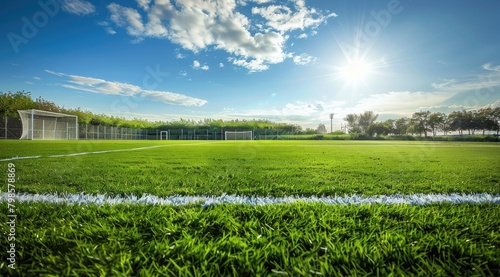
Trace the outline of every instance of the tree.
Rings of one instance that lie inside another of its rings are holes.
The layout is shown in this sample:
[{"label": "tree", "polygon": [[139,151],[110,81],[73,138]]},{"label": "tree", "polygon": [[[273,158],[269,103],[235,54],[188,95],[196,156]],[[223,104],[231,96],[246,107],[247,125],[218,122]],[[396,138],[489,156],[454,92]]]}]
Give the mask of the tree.
[{"label": "tree", "polygon": [[399,118],[394,122],[394,126],[395,134],[399,135],[403,135],[407,133],[408,125],[408,119],[406,118]]},{"label": "tree", "polygon": [[459,133],[459,135],[463,135],[463,131],[465,128],[463,113],[459,111],[452,111],[448,116],[447,125],[451,131],[458,131]]},{"label": "tree", "polygon": [[424,136],[427,138],[427,132],[430,131],[430,126],[429,128],[428,120],[430,113],[429,111],[424,112],[420,111],[413,114],[411,119],[411,123],[413,126],[415,132],[419,134],[420,137],[424,132]]},{"label": "tree", "polygon": [[62,112],[62,108],[58,106],[58,105],[51,101],[46,100],[41,97],[38,97],[35,101],[35,103],[36,109],[45,111],[56,112]]},{"label": "tree", "polygon": [[[495,109],[490,108],[482,108],[484,109],[480,109],[475,115],[474,118],[474,122],[477,128],[482,130],[482,134],[485,135],[485,131],[487,130],[492,131],[496,131],[497,129],[498,123],[498,119],[495,119]],[[496,110],[500,110],[497,106]]]},{"label": "tree", "polygon": [[361,131],[359,128],[359,116],[356,114],[347,114],[345,118],[343,119],[347,122],[348,132],[351,133],[360,133]]},{"label": "tree", "polygon": [[374,123],[369,125],[367,131],[367,133],[370,137],[384,135],[388,135],[391,129],[388,123],[386,122],[377,122],[379,123]]},{"label": "tree", "polygon": [[374,112],[370,111],[365,111],[365,112],[359,115],[359,126],[361,130],[362,133],[367,133],[365,132],[369,129],[367,128],[376,121],[378,117],[378,114],[374,114]]},{"label": "tree", "polygon": [[314,134],[317,132],[312,128],[305,128],[307,129],[303,132],[306,134]]},{"label": "tree", "polygon": [[319,124],[318,128],[316,130],[317,133],[323,133],[321,134],[327,133],[327,130],[324,124]]},{"label": "tree", "polygon": [[495,122],[494,126],[493,131],[496,131],[496,135],[498,136],[500,131],[500,107],[497,107],[493,109],[490,114],[490,117],[493,122]]},{"label": "tree", "polygon": [[9,92],[0,94],[0,114],[7,117],[13,117],[18,118],[19,116],[17,110],[21,110],[32,109],[36,107],[34,102],[31,97],[31,92],[18,91],[15,93]]},{"label": "tree", "polygon": [[474,134],[475,126],[474,115],[472,111],[467,111],[463,110],[462,113],[462,124],[464,125],[463,128],[467,130],[469,135]]},{"label": "tree", "polygon": [[389,119],[383,122],[386,128],[387,128],[387,132],[386,135],[393,134],[397,133],[396,132],[395,125],[395,121],[397,121],[393,119]]},{"label": "tree", "polygon": [[442,130],[445,128],[444,127],[446,116],[444,113],[436,112],[435,113],[431,113],[428,117],[428,122],[427,122],[429,127],[432,132],[433,136],[436,136],[438,130]]},{"label": "tree", "polygon": [[88,110],[86,111],[81,110],[79,107],[78,108],[65,110],[62,112],[65,113],[70,114],[78,116],[78,119],[79,123],[89,124],[93,116],[92,112]]}]

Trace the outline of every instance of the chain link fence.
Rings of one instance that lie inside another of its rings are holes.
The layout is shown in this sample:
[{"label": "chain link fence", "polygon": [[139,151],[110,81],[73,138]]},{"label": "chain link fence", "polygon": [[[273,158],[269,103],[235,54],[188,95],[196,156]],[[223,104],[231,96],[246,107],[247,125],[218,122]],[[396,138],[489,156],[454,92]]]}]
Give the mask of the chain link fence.
[{"label": "chain link fence", "polygon": [[[258,140],[268,140],[293,139],[297,134],[288,130],[276,129],[268,129],[254,130],[242,128],[238,129],[232,128],[209,128],[205,127],[179,128],[146,128],[142,129],[110,126],[95,125],[80,123],[78,127],[78,139],[83,140],[158,140],[162,139],[177,140],[224,140],[226,131],[236,132],[239,131],[253,131],[253,139]],[[19,139],[22,134],[23,127],[20,119],[9,117],[0,117],[0,139]],[[318,136],[316,135],[305,135],[309,137]],[[161,134],[166,131],[167,136]],[[306,137],[300,137],[303,139]]]},{"label": "chain link fence", "polygon": [[23,129],[21,120],[17,118],[5,117],[0,117],[0,139],[18,139],[21,137]]}]

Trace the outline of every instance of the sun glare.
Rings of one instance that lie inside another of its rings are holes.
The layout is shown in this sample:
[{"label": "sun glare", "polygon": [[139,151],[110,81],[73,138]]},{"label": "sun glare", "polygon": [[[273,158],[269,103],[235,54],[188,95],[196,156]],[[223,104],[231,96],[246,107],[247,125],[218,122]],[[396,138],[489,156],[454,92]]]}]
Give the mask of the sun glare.
[{"label": "sun glare", "polygon": [[367,64],[361,60],[351,60],[349,63],[344,66],[341,70],[342,77],[351,82],[356,82],[363,81],[369,71],[369,68]]}]

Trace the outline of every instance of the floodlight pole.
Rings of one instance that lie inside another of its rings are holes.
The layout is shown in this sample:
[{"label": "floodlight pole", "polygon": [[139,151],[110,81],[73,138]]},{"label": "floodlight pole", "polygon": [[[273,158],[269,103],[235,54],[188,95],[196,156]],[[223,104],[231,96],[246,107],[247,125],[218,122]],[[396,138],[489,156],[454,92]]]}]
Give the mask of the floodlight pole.
[{"label": "floodlight pole", "polygon": [[334,113],[330,113],[331,125],[331,133],[333,133],[333,121]]}]

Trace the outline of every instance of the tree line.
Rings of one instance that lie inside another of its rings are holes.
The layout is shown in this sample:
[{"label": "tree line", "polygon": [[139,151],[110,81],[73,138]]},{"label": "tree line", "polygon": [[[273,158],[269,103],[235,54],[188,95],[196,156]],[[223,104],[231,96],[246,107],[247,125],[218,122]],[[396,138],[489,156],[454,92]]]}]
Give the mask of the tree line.
[{"label": "tree line", "polygon": [[19,91],[14,93],[10,92],[4,93],[0,93],[0,115],[10,117],[19,118],[18,110],[36,109],[47,111],[74,115],[78,116],[79,123],[86,124],[107,126],[120,127],[143,129],[179,129],[184,128],[197,129],[229,129],[248,130],[271,129],[278,129],[284,133],[303,133],[301,126],[293,124],[281,123],[277,123],[266,120],[259,119],[245,120],[227,120],[207,118],[198,121],[187,119],[182,119],[171,121],[156,121],[154,122],[138,118],[130,119],[102,114],[96,114],[88,110],[83,110],[80,108],[64,108],[51,101],[44,99],[40,97],[33,99],[30,92]]},{"label": "tree line", "polygon": [[464,110],[460,111],[454,111],[448,114],[439,112],[421,111],[413,113],[410,118],[404,117],[397,119],[389,119],[382,122],[376,122],[378,115],[371,111],[366,111],[360,114],[348,114],[344,119],[347,124],[348,132],[353,133],[364,134],[370,136],[392,135],[401,136],[408,134],[428,137],[429,135],[436,136],[440,134],[446,135],[451,132],[455,131],[462,135],[466,132],[470,135],[474,135],[477,130],[480,130],[484,136],[486,131],[494,131],[498,136],[500,129],[500,107],[494,108],[484,108],[468,111]]},{"label": "tree line", "polygon": [[[30,92],[19,91],[14,93],[10,92],[4,93],[0,92],[0,116],[19,118],[18,110],[35,109],[74,115],[78,116],[79,123],[85,124],[142,129],[189,129],[224,129],[253,130],[276,129],[282,133],[299,134],[320,134],[328,132],[323,123],[316,129],[308,128],[303,130],[301,126],[295,124],[277,123],[262,119],[242,120],[227,120],[207,118],[198,121],[187,119],[182,119],[170,121],[150,121],[138,118],[130,119],[102,114],[96,114],[90,111],[79,108],[72,108],[68,109],[60,106],[53,102],[40,97],[33,99]],[[494,108],[484,108],[473,111],[454,111],[448,114],[438,112],[422,111],[413,113],[411,117],[405,117],[377,122],[378,115],[369,110],[359,114],[347,114],[345,118],[348,133],[361,134],[371,137],[393,135],[397,136],[412,135],[425,136],[441,134],[445,135],[453,131],[458,132],[461,136],[465,131],[472,136],[477,130],[481,130],[484,136],[486,131],[494,131],[498,134],[500,130],[500,107]],[[337,131],[333,133],[341,133]]]}]

